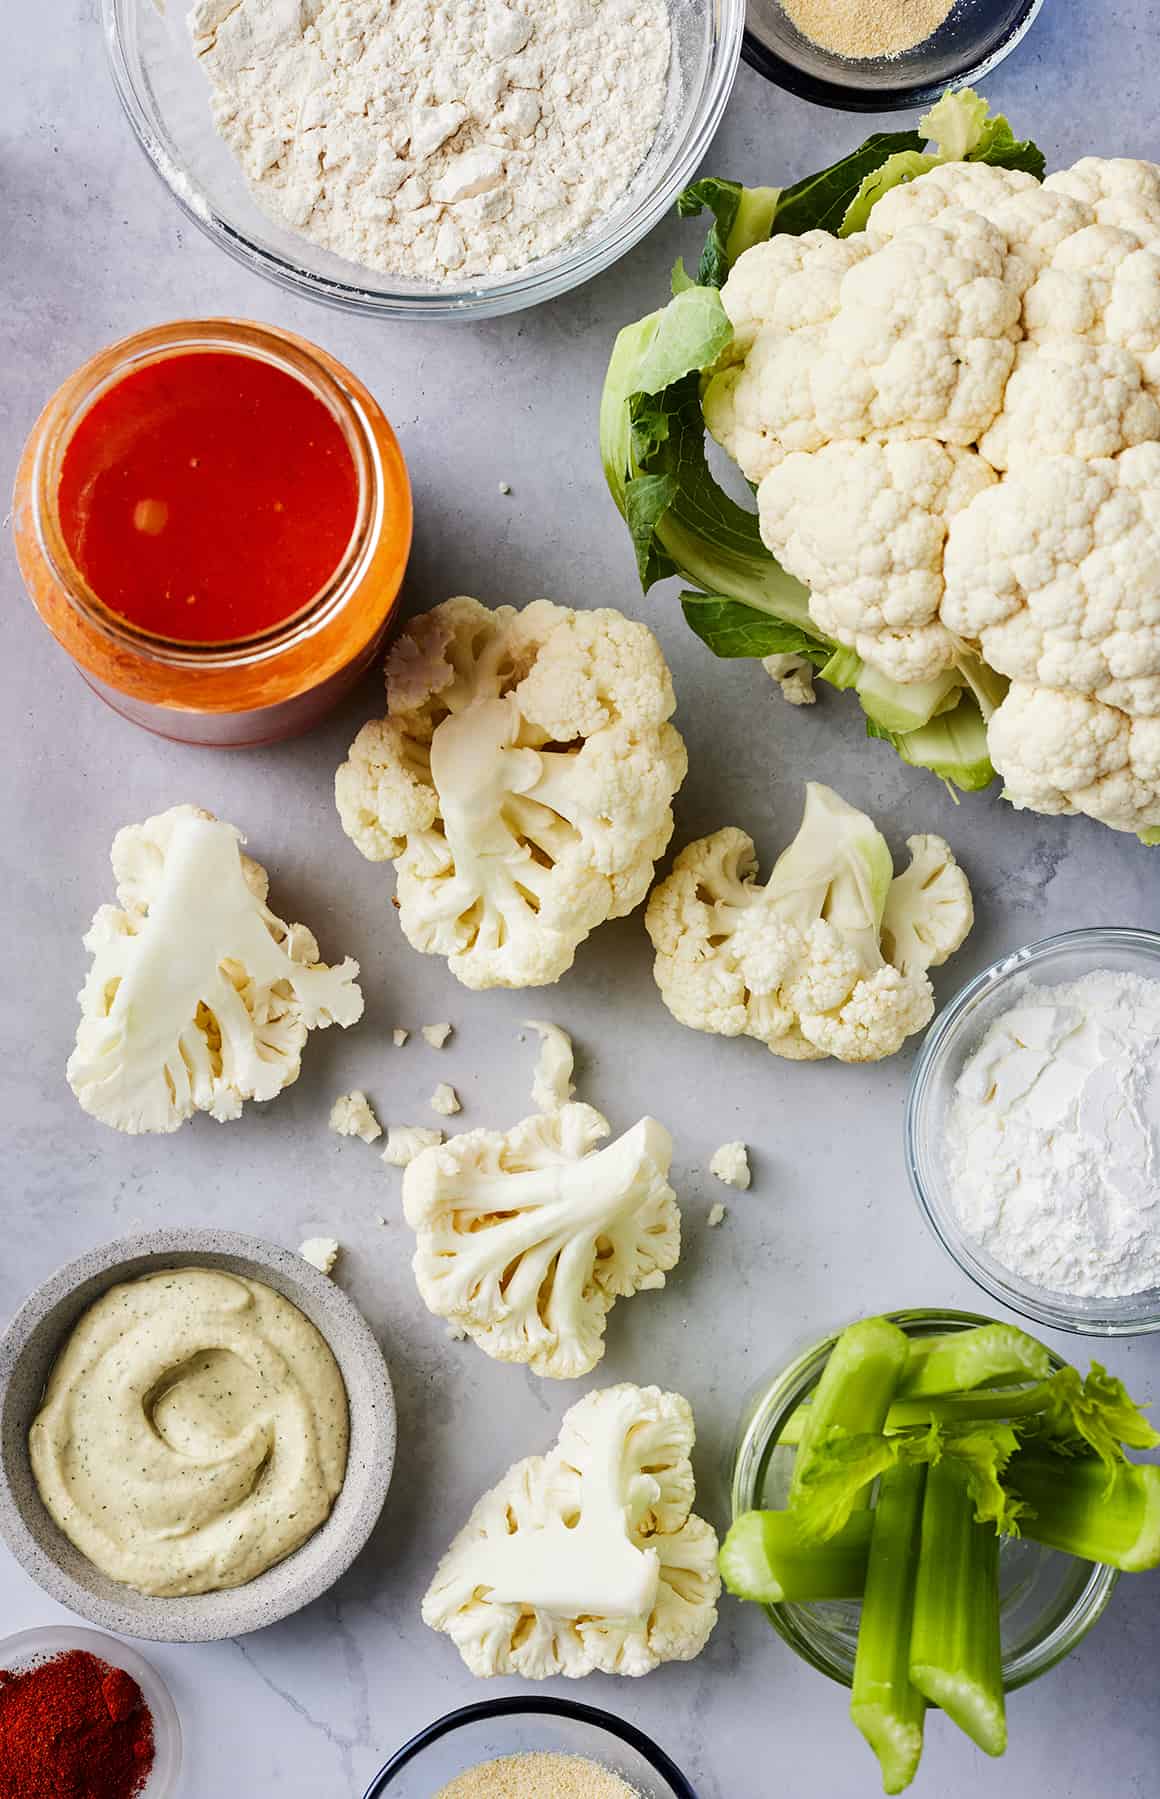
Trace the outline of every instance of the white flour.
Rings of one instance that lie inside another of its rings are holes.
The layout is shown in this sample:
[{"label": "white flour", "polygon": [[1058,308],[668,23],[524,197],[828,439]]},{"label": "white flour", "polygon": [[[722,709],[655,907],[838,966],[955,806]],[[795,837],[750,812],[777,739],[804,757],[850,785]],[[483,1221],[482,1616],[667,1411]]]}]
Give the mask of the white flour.
[{"label": "white flour", "polygon": [[518,0],[518,9],[499,0],[197,0],[188,18],[196,51],[212,83],[214,118],[265,211],[338,255],[381,271],[428,281],[457,281],[517,270],[585,230],[623,194],[648,151],[664,112],[671,38],[666,0]]},{"label": "white flour", "polygon": [[945,1152],[953,1203],[964,1227],[999,1263],[1036,1284],[1071,1295],[1103,1298],[1136,1293],[1160,1284],[1160,981],[1103,970],[1066,985],[1024,988],[1015,1006],[993,1024],[963,1069],[950,1111]]}]

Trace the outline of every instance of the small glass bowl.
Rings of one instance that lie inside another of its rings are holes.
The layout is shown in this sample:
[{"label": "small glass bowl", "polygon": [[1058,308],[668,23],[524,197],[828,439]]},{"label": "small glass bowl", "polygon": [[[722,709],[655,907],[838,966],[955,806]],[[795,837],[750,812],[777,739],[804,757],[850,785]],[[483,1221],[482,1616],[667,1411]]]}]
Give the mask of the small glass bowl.
[{"label": "small glass bowl", "polygon": [[140,145],[183,210],[206,234],[245,266],[294,291],[341,308],[382,317],[439,320],[499,316],[551,299],[590,279],[620,258],[660,220],[701,163],[719,124],[737,72],[745,14],[745,0],[668,0],[674,46],[663,122],[644,162],[612,211],[585,234],[532,265],[504,277],[439,287],[360,267],[337,256],[267,216],[257,204],[234,157],[214,129],[209,81],[194,55],[183,4],[158,5],[155,0],[102,0],[103,26],[117,91]]},{"label": "small glass bowl", "polygon": [[905,1154],[911,1185],[926,1222],[959,1268],[987,1293],[1012,1310],[1043,1325],[1080,1334],[1114,1336],[1160,1331],[1160,1288],[1112,1298],[1085,1298],[1055,1292],[1030,1282],[998,1263],[978,1242],[966,1235],[952,1202],[941,1153],[945,1122],[955,1086],[965,1063],[990,1025],[1017,1000],[1021,986],[1066,983],[1103,968],[1160,980],[1160,934],[1136,928],[1098,926],[1046,938],[997,960],[961,989],[942,1012],[925,1039],[913,1072],[905,1116]]},{"label": "small glass bowl", "polygon": [[749,0],[743,51],[744,60],[773,83],[806,100],[846,112],[882,112],[931,104],[946,90],[978,82],[1007,57],[1023,39],[1041,9],[1044,0],[955,0],[943,24],[923,42],[893,56],[852,60],[818,46],[800,32],[777,0]]},{"label": "small glass bowl", "polygon": [[[1119,1578],[1116,1570],[1061,1554],[1026,1539],[1003,1539],[999,1558],[1003,1689],[1011,1692],[1046,1673],[1074,1649],[1100,1617]],[[748,1510],[784,1507],[792,1473],[793,1451],[778,1442],[789,1416],[816,1386],[840,1333],[835,1333],[803,1350],[755,1394],[743,1419],[734,1466],[731,1494],[734,1519]],[[857,1600],[769,1605],[764,1608],[776,1631],[803,1660],[839,1684],[852,1686],[860,1610]],[[909,1336],[947,1334],[993,1322],[984,1316],[956,1311],[908,1310],[886,1315]],[[1064,1365],[1053,1353],[1052,1369]]]},{"label": "small glass bowl", "polygon": [[434,1722],[400,1749],[369,1785],[364,1799],[432,1799],[448,1782],[486,1762],[507,1756],[535,1753],[565,1754],[585,1758],[618,1775],[643,1799],[696,1799],[695,1791],[668,1756],[641,1731],[610,1713],[571,1701],[545,1697],[500,1699],[459,1709]]},{"label": "small glass bowl", "polygon": [[153,1768],[139,1799],[172,1799],[178,1790],[182,1758],[182,1736],[177,1712],[169,1692],[158,1673],[135,1649],[115,1638],[88,1629],[65,1626],[26,1629],[0,1641],[0,1667],[9,1672],[23,1672],[34,1662],[46,1661],[71,1650],[83,1651],[127,1673],[137,1682],[153,1720],[155,1753]]}]

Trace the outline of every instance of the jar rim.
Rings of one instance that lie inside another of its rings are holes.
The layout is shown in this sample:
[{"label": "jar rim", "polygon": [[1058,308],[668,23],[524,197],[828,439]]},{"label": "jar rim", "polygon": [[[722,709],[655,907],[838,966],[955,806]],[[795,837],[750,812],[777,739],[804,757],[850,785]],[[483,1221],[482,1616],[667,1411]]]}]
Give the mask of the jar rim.
[{"label": "jar rim", "polygon": [[[841,1332],[839,1328],[812,1342],[755,1388],[739,1431],[730,1484],[731,1518],[761,1506],[769,1464],[786,1421],[805,1395],[815,1386]],[[1044,1674],[1074,1649],[1102,1614],[1120,1577],[1116,1569],[1066,1556],[1078,1567],[1088,1566],[1088,1575],[1065,1611],[1037,1638],[1003,1662],[1003,1690],[1011,1692]],[[851,1672],[826,1650],[817,1633],[806,1633],[796,1613],[810,1608],[782,1604],[763,1607],[774,1629],[798,1656],[839,1685],[851,1687]],[[913,1308],[881,1314],[909,1335],[943,1334],[997,1322],[985,1315],[948,1308]],[[1054,1371],[1066,1365],[1063,1358],[1045,1344]],[[1061,1553],[1044,1549],[1045,1558]]]},{"label": "jar rim", "polygon": [[[238,668],[266,661],[320,632],[341,610],[368,570],[384,523],[385,485],[378,441],[359,396],[302,340],[253,322],[224,317],[168,323],[131,334],[95,354],[62,385],[54,399],[32,463],[30,515],[37,546],[70,606],[112,646],[169,667],[203,671]],[[347,547],[324,584],[287,618],[245,637],[206,643],[172,638],[145,630],[106,605],[85,580],[66,543],[57,504],[62,463],[77,428],[93,406],[127,376],[147,366],[181,355],[216,352],[262,360],[306,386],[324,405],[339,426],[352,457],[357,483],[356,515]]]}]

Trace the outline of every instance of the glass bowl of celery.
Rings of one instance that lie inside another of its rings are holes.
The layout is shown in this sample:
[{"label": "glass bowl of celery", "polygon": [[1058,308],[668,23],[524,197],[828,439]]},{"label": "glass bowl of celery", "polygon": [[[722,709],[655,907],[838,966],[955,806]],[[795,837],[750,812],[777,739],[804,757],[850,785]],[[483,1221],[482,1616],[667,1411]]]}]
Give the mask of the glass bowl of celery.
[{"label": "glass bowl of celery", "polygon": [[[1009,1693],[1047,1672],[1073,1650],[1102,1615],[1119,1577],[1115,1568],[1056,1551],[1025,1535],[1000,1539],[998,1567],[1002,1689]],[[732,1477],[732,1515],[785,1507],[791,1489],[803,1401],[809,1403],[840,1337],[836,1332],[804,1349],[755,1394],[743,1420]],[[784,1599],[764,1607],[775,1630],[803,1660],[846,1688],[853,1685],[861,1615],[859,1598],[837,1596],[824,1599]],[[887,1316],[912,1342],[922,1344],[917,1361],[952,1343],[956,1335],[989,1326],[1001,1343],[1033,1344],[1043,1358],[1030,1374],[1056,1373],[1065,1366],[1058,1356],[1017,1329],[969,1312],[921,1309],[895,1312]],[[834,1550],[834,1587],[857,1584],[843,1579],[840,1549]],[[917,1423],[922,1405],[911,1399]]]}]

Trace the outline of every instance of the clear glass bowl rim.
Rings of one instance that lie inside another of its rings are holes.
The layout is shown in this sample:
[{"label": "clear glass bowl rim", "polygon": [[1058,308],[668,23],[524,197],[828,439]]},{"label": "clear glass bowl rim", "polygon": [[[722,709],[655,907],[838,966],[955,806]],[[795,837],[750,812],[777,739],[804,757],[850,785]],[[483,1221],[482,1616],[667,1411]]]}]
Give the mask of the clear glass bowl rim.
[{"label": "clear glass bowl rim", "polygon": [[385,1799],[391,1780],[428,1747],[440,1739],[474,1723],[523,1714],[555,1716],[588,1725],[606,1733],[634,1749],[670,1784],[677,1799],[698,1799],[694,1789],[666,1753],[639,1728],[609,1712],[571,1700],[536,1696],[503,1698],[473,1704],[447,1713],[408,1740],[370,1782],[363,1799]]},{"label": "clear glass bowl rim", "polygon": [[102,1631],[76,1625],[61,1623],[47,1626],[27,1627],[0,1640],[0,1666],[9,1667],[14,1663],[42,1654],[45,1660],[73,1649],[83,1651],[126,1671],[137,1681],[153,1718],[156,1759],[143,1799],[171,1799],[179,1791],[183,1756],[183,1740],[179,1716],[167,1683],[136,1646]]},{"label": "clear glass bowl rim", "polygon": [[643,195],[614,231],[602,235],[599,228],[580,239],[571,251],[558,252],[546,263],[484,287],[416,293],[376,291],[317,274],[258,244],[220,215],[208,196],[199,191],[197,206],[180,190],[186,179],[159,139],[125,52],[120,24],[121,14],[135,0],[101,0],[103,35],[116,92],[136,138],[154,170],[191,222],[237,261],[287,289],[337,308],[380,317],[447,322],[500,316],[556,298],[605,271],[654,228],[699,167],[720,124],[740,63],[747,0],[709,0],[720,9],[720,26],[716,46],[696,108],[688,122],[688,133],[662,182]]},{"label": "clear glass bowl rim", "polygon": [[779,87],[801,99],[842,112],[863,113],[903,110],[935,103],[947,89],[957,89],[985,78],[1017,48],[1041,11],[1045,0],[1027,0],[1001,40],[984,56],[964,65],[954,74],[934,83],[924,80],[877,88],[858,88],[810,74],[787,61],[747,27],[744,36],[742,56],[747,65]]},{"label": "clear glass bowl rim", "polygon": [[952,1232],[928,1193],[921,1176],[916,1146],[921,1118],[939,1056],[947,1049],[973,1002],[983,991],[1027,973],[1037,964],[1063,951],[1105,948],[1138,952],[1156,961],[1160,979],[1160,932],[1129,926],[1089,926],[1051,935],[999,956],[961,988],[942,1010],[923,1042],[912,1072],[904,1116],[904,1153],[910,1186],[927,1226],[960,1271],[1000,1304],[1038,1325],[1083,1336],[1110,1337],[1152,1334],[1160,1330],[1160,1305],[1151,1317],[1098,1317],[1076,1313],[1065,1295],[1053,1296],[1040,1289],[1032,1290],[1016,1279],[1005,1281],[975,1258],[968,1238]]},{"label": "clear glass bowl rim", "polygon": [[[729,1488],[733,1519],[757,1504],[759,1485],[785,1419],[798,1403],[805,1382],[826,1359],[841,1331],[833,1330],[794,1355],[788,1363],[762,1383],[743,1416]],[[1005,1692],[1016,1690],[1051,1670],[1073,1650],[1103,1614],[1119,1578],[1118,1570],[1093,1562],[1088,1579],[1070,1612],[1041,1640],[1004,1667],[1003,1682]],[[797,1629],[792,1613],[777,1604],[763,1607],[775,1630],[799,1657],[844,1688],[851,1684],[844,1671],[825,1659]],[[881,1314],[904,1330],[921,1325],[967,1329],[996,1321],[985,1315],[939,1307],[896,1310]],[[1056,1364],[1063,1360],[1047,1346]]]}]

